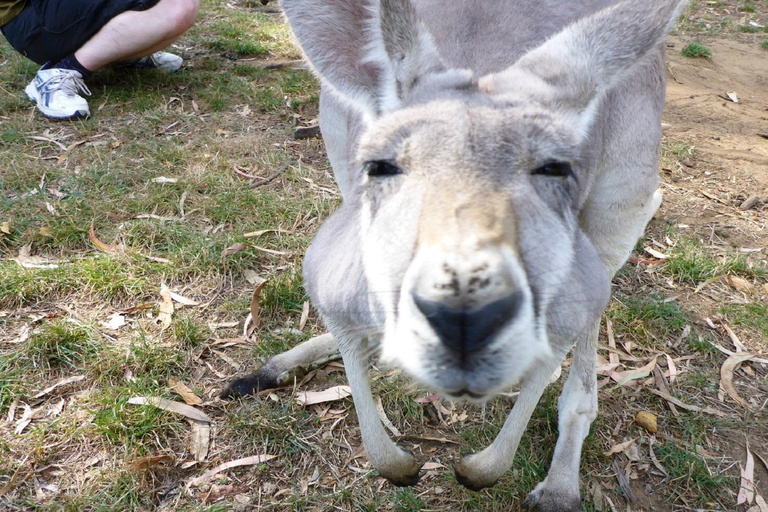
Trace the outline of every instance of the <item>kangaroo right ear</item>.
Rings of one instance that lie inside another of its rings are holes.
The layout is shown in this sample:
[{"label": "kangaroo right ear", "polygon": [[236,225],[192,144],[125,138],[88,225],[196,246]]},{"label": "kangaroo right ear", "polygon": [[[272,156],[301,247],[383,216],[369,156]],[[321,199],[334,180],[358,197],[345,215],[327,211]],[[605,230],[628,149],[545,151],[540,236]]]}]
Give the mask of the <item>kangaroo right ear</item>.
[{"label": "kangaroo right ear", "polygon": [[308,59],[319,76],[343,96],[367,114],[376,117],[399,106],[423,74],[442,70],[443,66],[426,30],[417,19],[415,11],[408,0],[283,0],[283,7],[295,35]]}]

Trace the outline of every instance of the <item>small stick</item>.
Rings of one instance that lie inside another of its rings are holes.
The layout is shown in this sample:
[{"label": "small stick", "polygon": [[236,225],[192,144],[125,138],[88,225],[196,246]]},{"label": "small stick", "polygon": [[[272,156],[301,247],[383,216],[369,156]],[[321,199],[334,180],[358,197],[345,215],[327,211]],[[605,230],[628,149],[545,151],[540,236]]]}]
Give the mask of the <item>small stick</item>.
[{"label": "small stick", "polygon": [[275,179],[283,173],[293,161],[289,161],[285,164],[269,177],[256,182],[251,184],[249,188],[256,188],[264,185],[269,183]]}]

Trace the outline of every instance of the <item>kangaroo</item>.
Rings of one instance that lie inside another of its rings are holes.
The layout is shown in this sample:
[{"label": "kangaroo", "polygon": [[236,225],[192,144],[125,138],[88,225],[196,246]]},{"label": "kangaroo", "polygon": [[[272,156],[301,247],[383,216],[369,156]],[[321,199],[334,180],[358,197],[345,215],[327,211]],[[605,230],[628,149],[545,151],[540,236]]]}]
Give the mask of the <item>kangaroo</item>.
[{"label": "kangaroo", "polygon": [[579,465],[582,444],[597,413],[596,350],[600,317],[609,299],[611,278],[624,262],[660,203],[657,168],[665,87],[663,40],[684,6],[681,0],[576,0],[570,3],[553,0],[412,0],[283,0],[283,7],[296,38],[321,81],[320,126],[329,156],[344,204],[323,224],[306,255],[304,273],[308,293],[330,331],[268,361],[259,372],[229,384],[222,396],[235,396],[274,385],[295,367],[328,357],[338,348],[344,361],[366,450],[374,469],[397,486],[417,483],[421,465],[389,438],[378,417],[367,373],[370,354],[377,352],[381,361],[401,368],[422,384],[452,399],[482,402],[519,381],[521,393],[497,438],[485,450],[464,456],[455,469],[458,481],[472,490],[490,486],[509,469],[524,430],[551,374],[572,349],[572,363],[558,403],[559,436],[548,476],[531,491],[524,504],[545,511],[580,510]]}]

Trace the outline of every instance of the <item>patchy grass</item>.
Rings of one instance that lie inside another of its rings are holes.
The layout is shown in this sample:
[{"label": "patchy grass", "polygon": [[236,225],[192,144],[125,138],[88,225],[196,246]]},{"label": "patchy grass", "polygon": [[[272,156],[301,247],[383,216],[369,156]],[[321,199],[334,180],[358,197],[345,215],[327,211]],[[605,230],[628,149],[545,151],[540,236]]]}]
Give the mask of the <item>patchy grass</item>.
[{"label": "patchy grass", "polygon": [[706,58],[708,59],[712,57],[712,53],[710,49],[704,45],[698,42],[694,41],[694,42],[689,43],[681,49],[681,54],[686,57],[693,58]]},{"label": "patchy grass", "polygon": [[[176,45],[188,65],[174,75],[114,68],[99,72],[90,85],[93,119],[55,124],[39,116],[21,93],[38,68],[0,42],[0,461],[0,509],[85,511],[132,510],[515,510],[546,473],[557,436],[557,402],[561,381],[547,389],[521,442],[514,464],[494,488],[475,493],[460,487],[450,470],[462,452],[485,448],[502,427],[515,399],[502,396],[483,406],[424,402],[430,393],[386,368],[373,369],[373,385],[391,422],[405,435],[399,442],[422,460],[436,463],[413,489],[398,489],[380,480],[364,455],[352,399],[303,408],[294,401],[296,392],[346,383],[342,367],[329,364],[293,387],[227,403],[215,397],[226,382],[255,368],[261,361],[322,331],[314,311],[301,322],[306,296],[302,286],[301,258],[314,233],[339,202],[320,140],[292,140],[293,129],[317,121],[318,84],[307,70],[264,65],[300,58],[278,13],[254,0],[226,5],[204,0],[200,22]],[[648,509],[671,510],[675,507],[734,508],[739,454],[722,448],[749,435],[753,447],[765,438],[766,410],[743,411],[719,398],[719,369],[726,356],[714,345],[731,346],[723,325],[731,325],[746,343],[767,338],[766,311],[758,296],[738,297],[720,281],[705,291],[720,301],[713,307],[692,290],[713,278],[735,274],[761,287],[768,279],[764,265],[755,257],[703,243],[710,231],[689,234],[666,230],[655,238],[672,237],[668,260],[656,267],[627,266],[617,278],[617,298],[607,311],[619,349],[633,352],[622,368],[639,368],[657,355],[661,371],[668,371],[666,353],[681,371],[669,392],[684,403],[721,409],[727,417],[718,421],[685,411],[677,418],[665,402],[640,386],[620,387],[600,376],[602,409],[583,448],[582,494],[586,511],[627,507],[605,451],[628,436],[639,437],[638,460],[616,455],[639,486],[653,486],[657,498]],[[213,419],[208,453],[196,462],[191,423],[181,415],[129,401],[148,396],[181,401],[169,381],[183,380],[203,402],[195,406]],[[654,450],[668,476],[654,471],[648,454],[649,436],[632,423],[641,408],[658,415],[662,430]],[[250,310],[252,290],[260,279],[268,280],[259,297],[259,325],[253,342],[242,341],[243,321]],[[256,464],[222,471],[203,485],[186,487],[194,478],[224,462],[257,455],[277,456]],[[734,381],[745,396],[760,396],[753,383],[766,376],[763,367],[746,363]],[[661,149],[670,162],[698,157],[692,143],[669,142]],[[163,284],[176,295],[173,313],[166,324]],[[35,415],[24,425],[25,407]],[[270,182],[252,186],[281,170]]]}]

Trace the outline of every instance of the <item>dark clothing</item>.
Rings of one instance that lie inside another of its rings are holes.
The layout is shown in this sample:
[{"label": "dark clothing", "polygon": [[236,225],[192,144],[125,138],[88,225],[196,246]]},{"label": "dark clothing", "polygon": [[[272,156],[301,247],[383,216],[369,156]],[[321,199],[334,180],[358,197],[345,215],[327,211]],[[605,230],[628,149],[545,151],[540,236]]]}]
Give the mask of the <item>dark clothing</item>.
[{"label": "dark clothing", "polygon": [[28,0],[22,11],[1,28],[3,34],[10,44],[20,53],[41,65],[47,62],[55,63],[79,49],[113,18],[122,13],[131,10],[141,11],[152,7],[160,0]]}]

